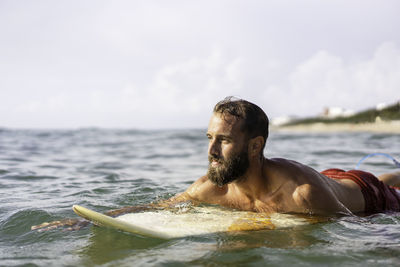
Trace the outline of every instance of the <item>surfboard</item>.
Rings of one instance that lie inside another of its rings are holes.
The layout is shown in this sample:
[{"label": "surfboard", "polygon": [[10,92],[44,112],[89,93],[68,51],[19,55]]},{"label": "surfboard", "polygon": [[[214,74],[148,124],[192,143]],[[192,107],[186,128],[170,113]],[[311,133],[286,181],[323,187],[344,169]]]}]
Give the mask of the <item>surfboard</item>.
[{"label": "surfboard", "polygon": [[92,221],[95,225],[107,227],[143,236],[164,239],[182,238],[183,237],[209,234],[221,232],[267,230],[279,229],[308,224],[311,222],[305,218],[293,215],[276,213],[269,215],[252,212],[232,210],[216,207],[208,207],[194,206],[187,209],[171,210],[157,210],[125,214],[114,218],[89,209],[78,205],[74,205],[73,210],[76,214],[88,220]]}]

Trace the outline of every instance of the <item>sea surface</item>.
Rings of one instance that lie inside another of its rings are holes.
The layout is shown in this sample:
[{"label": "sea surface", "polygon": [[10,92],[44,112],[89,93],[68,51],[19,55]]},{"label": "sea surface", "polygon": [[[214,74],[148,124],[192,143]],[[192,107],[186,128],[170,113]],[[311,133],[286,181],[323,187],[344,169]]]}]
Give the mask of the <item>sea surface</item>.
[{"label": "sea surface", "polygon": [[[211,266],[378,266],[400,266],[400,213],[388,214],[377,214],[365,217],[349,216],[318,223],[288,229],[214,234],[162,241],[94,226],[90,226],[77,231],[67,231],[60,229],[41,232],[31,230],[32,225],[65,218],[77,218],[70,206],[77,204],[102,212],[124,206],[145,204],[167,198],[185,190],[193,181],[205,174],[207,166],[207,140],[204,129],[170,130],[110,130],[90,128],[71,130],[22,130],[0,129],[0,266]],[[309,165],[319,171],[333,167],[353,169],[361,158],[370,153],[387,153],[398,159],[400,158],[400,134],[352,133],[307,133],[271,132],[265,152],[267,157],[284,157]],[[378,174],[397,170],[391,160],[381,156],[367,158],[361,165],[361,169]]]}]

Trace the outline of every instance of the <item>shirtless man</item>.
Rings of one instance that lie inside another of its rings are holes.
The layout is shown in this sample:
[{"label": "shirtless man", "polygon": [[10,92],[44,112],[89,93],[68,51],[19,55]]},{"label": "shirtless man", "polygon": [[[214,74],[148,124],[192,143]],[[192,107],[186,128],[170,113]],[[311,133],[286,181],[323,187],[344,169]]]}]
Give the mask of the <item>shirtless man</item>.
[{"label": "shirtless man", "polygon": [[[268,135],[268,119],[262,109],[255,105],[244,100],[233,100],[227,98],[216,105],[208,127],[207,136],[209,140],[208,152],[210,164],[207,175],[203,176],[193,184],[183,193],[175,197],[175,200],[192,200],[220,205],[242,210],[261,212],[276,212],[314,214],[344,214],[366,212],[366,201],[361,188],[356,182],[346,177],[346,173],[337,173],[333,169],[334,175],[344,174],[344,179],[333,179],[309,167],[294,161],[278,158],[269,160],[262,155]],[[400,179],[400,172],[393,174],[385,174],[384,179],[399,183]],[[394,205],[394,210],[400,211],[400,191],[396,191],[394,197],[397,201]]]},{"label": "shirtless man", "polygon": [[[347,214],[367,212],[400,211],[400,191],[384,184],[371,174],[365,172],[357,171],[350,173],[335,169],[320,173],[310,167],[294,161],[280,158],[268,159],[264,157],[263,153],[268,135],[268,118],[261,108],[245,100],[234,100],[227,98],[215,106],[207,131],[209,142],[208,148],[209,166],[207,174],[196,181],[184,192],[155,206],[173,205],[180,202],[189,201],[208,203],[243,210],[271,213],[272,212],[310,214]],[[382,177],[399,186],[400,182],[400,172],[392,174],[386,174]],[[105,213],[112,216],[138,210],[138,207],[128,207],[117,210]]]}]

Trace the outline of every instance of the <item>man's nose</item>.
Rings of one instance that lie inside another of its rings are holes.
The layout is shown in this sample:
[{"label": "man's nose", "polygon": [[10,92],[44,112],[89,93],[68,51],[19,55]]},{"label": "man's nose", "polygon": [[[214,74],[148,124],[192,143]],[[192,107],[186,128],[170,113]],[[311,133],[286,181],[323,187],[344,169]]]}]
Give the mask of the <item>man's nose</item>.
[{"label": "man's nose", "polygon": [[220,156],[220,149],[218,143],[215,141],[210,141],[209,145],[208,152],[209,155]]}]

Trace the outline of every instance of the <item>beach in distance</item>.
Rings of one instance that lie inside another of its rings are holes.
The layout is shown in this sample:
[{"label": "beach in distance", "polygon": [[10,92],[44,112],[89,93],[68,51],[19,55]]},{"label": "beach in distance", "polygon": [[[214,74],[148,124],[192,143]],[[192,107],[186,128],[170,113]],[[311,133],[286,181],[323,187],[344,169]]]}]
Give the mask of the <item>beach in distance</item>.
[{"label": "beach in distance", "polygon": [[286,132],[284,131],[299,132],[313,132],[317,133],[344,132],[362,132],[379,133],[383,133],[400,134],[400,120],[394,121],[381,121],[365,123],[326,123],[320,122],[308,124],[287,125],[279,126],[271,125],[271,131],[279,131]]},{"label": "beach in distance", "polygon": [[379,104],[372,108],[357,112],[350,111],[340,108],[327,108],[320,114],[314,117],[302,118],[296,118],[284,117],[276,119],[272,119],[271,130],[278,131],[309,132],[316,132],[321,133],[325,132],[329,133],[340,132],[362,132],[377,133],[400,134],[400,101],[392,104]]}]

